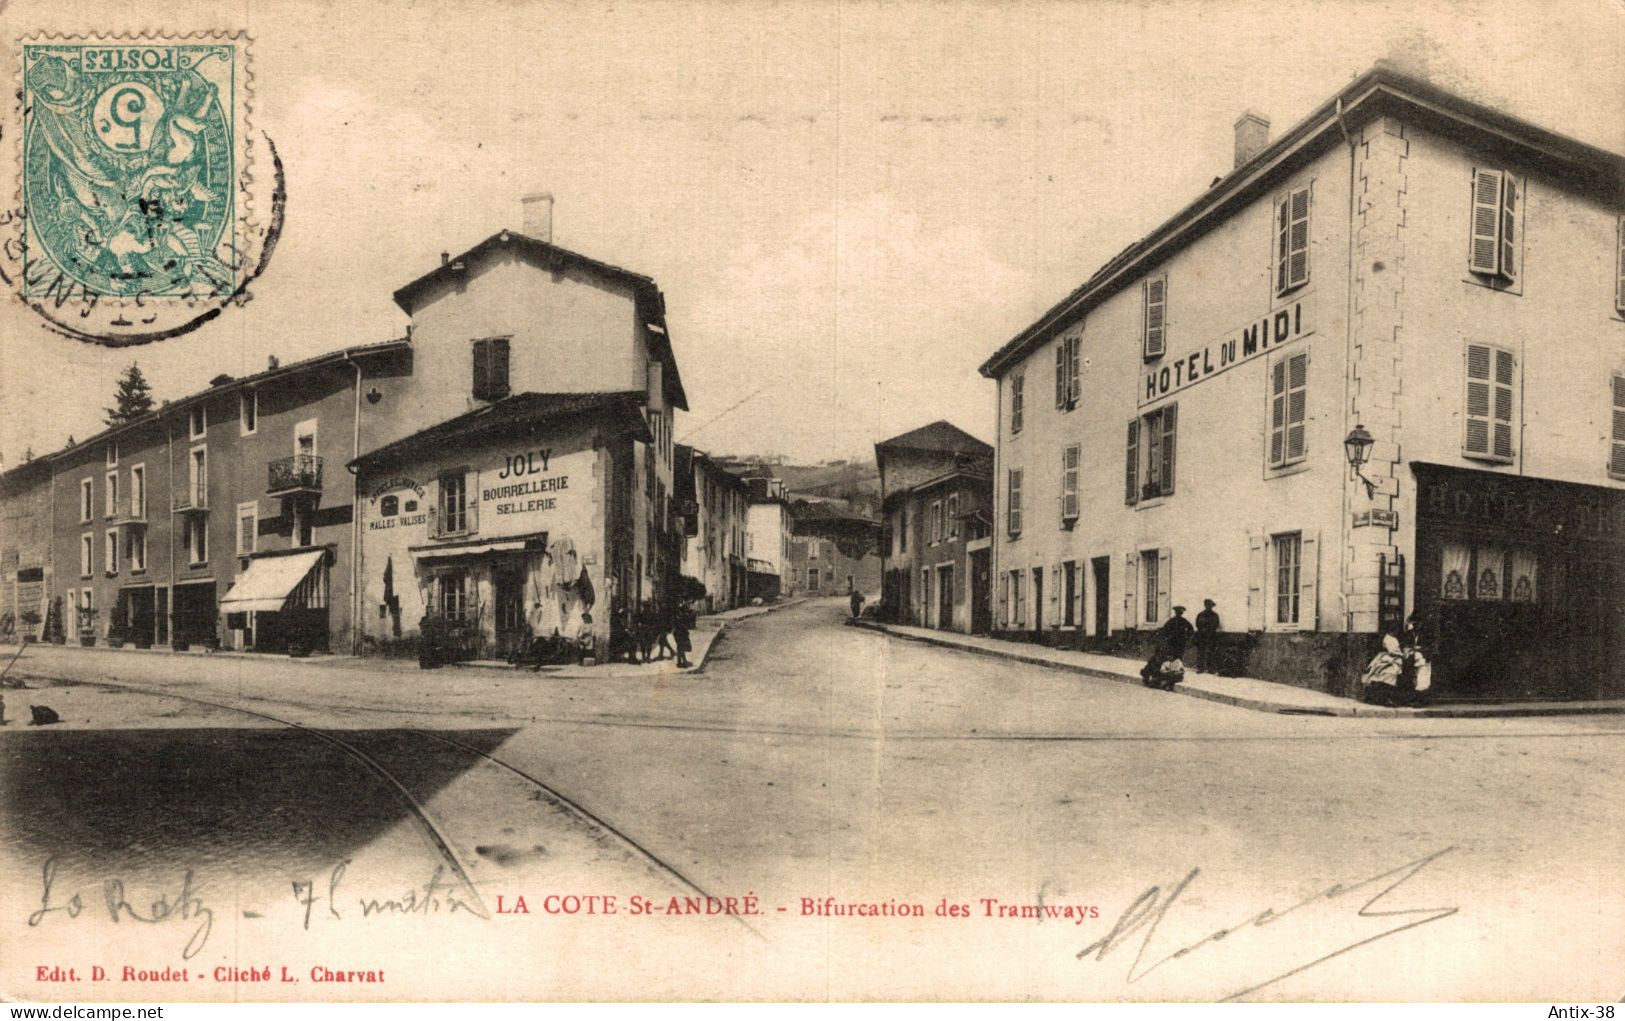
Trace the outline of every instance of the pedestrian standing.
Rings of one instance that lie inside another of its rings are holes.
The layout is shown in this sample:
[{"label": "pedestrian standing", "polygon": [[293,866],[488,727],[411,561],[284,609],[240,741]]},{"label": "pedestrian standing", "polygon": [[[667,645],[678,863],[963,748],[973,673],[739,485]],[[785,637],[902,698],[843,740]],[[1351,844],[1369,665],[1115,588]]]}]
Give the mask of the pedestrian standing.
[{"label": "pedestrian standing", "polygon": [[1146,686],[1159,687],[1171,691],[1183,674],[1182,663],[1165,670],[1163,666],[1181,660],[1194,633],[1194,629],[1189,621],[1184,618],[1185,606],[1173,606],[1173,616],[1156,632],[1156,648],[1140,673]]},{"label": "pedestrian standing", "polygon": [[1203,611],[1195,618],[1196,670],[1202,673],[1216,673],[1218,640],[1221,627],[1221,620],[1215,609],[1216,603],[1211,599],[1205,599]]},{"label": "pedestrian standing", "polygon": [[691,609],[687,604],[680,604],[673,613],[672,632],[676,650],[677,666],[683,669],[689,668],[691,664],[687,657],[692,648],[690,631],[694,621]]},{"label": "pedestrian standing", "polygon": [[851,619],[855,620],[859,619],[864,602],[863,594],[854,588],[851,593],[849,599],[851,614]]}]

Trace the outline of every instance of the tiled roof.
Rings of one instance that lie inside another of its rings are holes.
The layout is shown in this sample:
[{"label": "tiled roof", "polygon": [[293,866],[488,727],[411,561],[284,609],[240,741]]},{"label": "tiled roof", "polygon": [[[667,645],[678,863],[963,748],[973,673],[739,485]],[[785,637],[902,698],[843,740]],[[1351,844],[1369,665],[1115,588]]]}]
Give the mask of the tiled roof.
[{"label": "tiled roof", "polygon": [[516,437],[536,433],[565,421],[589,415],[608,415],[643,442],[653,441],[641,412],[644,394],[639,391],[620,392],[558,393],[520,393],[440,423],[364,454],[350,462],[351,467],[368,468],[409,459],[438,444],[495,434]]}]

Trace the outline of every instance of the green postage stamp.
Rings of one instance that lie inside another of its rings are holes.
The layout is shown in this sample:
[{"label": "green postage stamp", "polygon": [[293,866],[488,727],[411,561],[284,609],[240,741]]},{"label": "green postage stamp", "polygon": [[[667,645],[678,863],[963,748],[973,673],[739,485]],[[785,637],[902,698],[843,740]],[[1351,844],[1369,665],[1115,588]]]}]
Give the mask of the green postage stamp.
[{"label": "green postage stamp", "polygon": [[258,270],[269,231],[254,221],[247,37],[239,33],[194,33],[182,36],[25,38],[22,44],[21,200],[22,204],[20,296],[62,331],[107,343],[136,343],[185,332],[246,295],[246,284]]}]

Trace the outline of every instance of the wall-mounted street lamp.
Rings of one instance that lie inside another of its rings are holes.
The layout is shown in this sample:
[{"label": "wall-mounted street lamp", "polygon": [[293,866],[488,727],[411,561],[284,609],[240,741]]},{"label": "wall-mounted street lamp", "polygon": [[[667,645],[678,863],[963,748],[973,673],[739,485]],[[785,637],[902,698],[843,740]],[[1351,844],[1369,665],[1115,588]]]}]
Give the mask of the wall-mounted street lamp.
[{"label": "wall-mounted street lamp", "polygon": [[1358,423],[1345,439],[1344,443],[1347,459],[1358,479],[1364,483],[1369,501],[1374,498],[1375,484],[1363,475],[1361,468],[1367,462],[1370,450],[1374,443],[1374,437]]}]

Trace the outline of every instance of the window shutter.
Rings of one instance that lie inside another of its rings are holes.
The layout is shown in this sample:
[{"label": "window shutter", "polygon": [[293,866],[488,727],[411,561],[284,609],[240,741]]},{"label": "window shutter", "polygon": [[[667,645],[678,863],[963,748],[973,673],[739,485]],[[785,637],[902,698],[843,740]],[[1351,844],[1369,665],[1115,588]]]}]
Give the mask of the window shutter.
[{"label": "window shutter", "polygon": [[1170,404],[1163,408],[1161,418],[1162,437],[1161,452],[1161,486],[1160,491],[1162,495],[1170,495],[1174,492],[1175,478],[1175,444],[1177,428],[1177,404]]},{"label": "window shutter", "polygon": [[1510,459],[1514,456],[1513,443],[1514,359],[1510,352],[1497,349],[1495,353],[1495,378],[1494,437],[1493,452],[1496,457]]},{"label": "window shutter", "polygon": [[1171,616],[1171,548],[1162,547],[1157,550],[1157,587],[1156,600],[1159,621],[1167,621]]},{"label": "window shutter", "polygon": [[1248,630],[1259,631],[1264,628],[1266,616],[1265,598],[1266,548],[1266,538],[1263,533],[1254,533],[1249,536],[1247,622]]},{"label": "window shutter", "polygon": [[1466,356],[1466,381],[1465,412],[1466,426],[1464,453],[1468,455],[1488,456],[1490,452],[1491,350],[1487,345],[1468,344]]},{"label": "window shutter", "polygon": [[1616,266],[1616,310],[1625,316],[1625,214],[1619,218],[1617,227],[1618,249],[1618,256]]},{"label": "window shutter", "polygon": [[499,338],[491,341],[491,351],[489,357],[490,384],[489,388],[492,399],[500,399],[509,395],[509,349],[510,341],[506,338]]},{"label": "window shutter", "polygon": [[1504,174],[1502,193],[1501,224],[1501,258],[1500,271],[1502,276],[1509,280],[1515,279],[1516,229],[1516,207],[1517,185],[1514,176],[1510,174]]},{"label": "window shutter", "polygon": [[1617,375],[1612,378],[1612,440],[1609,472],[1616,477],[1625,478],[1625,375]]},{"label": "window shutter", "polygon": [[1080,446],[1072,445],[1063,449],[1063,470],[1061,506],[1061,513],[1063,520],[1072,520],[1079,516],[1079,476]]},{"label": "window shutter", "polygon": [[1077,561],[1070,567],[1074,574],[1074,584],[1073,597],[1074,607],[1073,618],[1080,632],[1086,632],[1088,626],[1084,616],[1084,611],[1086,604],[1085,592],[1087,580],[1087,574],[1084,561]]},{"label": "window shutter", "polygon": [[1471,244],[1470,253],[1470,270],[1475,273],[1496,274],[1499,270],[1499,227],[1501,212],[1502,174],[1492,170],[1476,170],[1474,176]]},{"label": "window shutter", "polygon": [[1165,325],[1167,280],[1165,276],[1147,280],[1144,285],[1144,356],[1148,359],[1162,356],[1165,351],[1166,330]]},{"label": "window shutter", "polygon": [[1306,426],[1307,370],[1308,352],[1303,352],[1288,358],[1288,391],[1286,437],[1286,461],[1293,461],[1304,458],[1306,450]]},{"label": "window shutter", "polygon": [[1069,367],[1069,382],[1068,407],[1076,406],[1081,397],[1081,337],[1075,337],[1070,340],[1068,345]]},{"label": "window shutter", "polygon": [[1308,188],[1292,191],[1290,199],[1292,217],[1289,238],[1289,263],[1288,282],[1290,287],[1296,287],[1306,283],[1309,277],[1308,259],[1309,251],[1309,207],[1310,193]]},{"label": "window shutter", "polygon": [[1130,551],[1125,558],[1123,627],[1130,630],[1138,628],[1139,617],[1137,597],[1138,552]]},{"label": "window shutter", "polygon": [[1285,450],[1287,388],[1286,361],[1277,361],[1271,368],[1271,409],[1269,462],[1271,466],[1279,466],[1284,463]]},{"label": "window shutter", "polygon": [[[1052,565],[1050,570],[1049,601],[1052,607],[1058,607],[1061,590],[1061,577],[1059,565]],[[1058,613],[1051,613],[1052,623],[1058,623],[1060,618]]]},{"label": "window shutter", "polygon": [[490,368],[490,353],[487,341],[476,341],[473,345],[473,395],[475,399],[483,400],[488,398],[489,391],[488,384]]},{"label": "window shutter", "polygon": [[1277,229],[1278,233],[1277,246],[1276,289],[1277,293],[1284,293],[1288,288],[1287,276],[1288,264],[1290,213],[1290,199],[1283,199],[1279,207],[1277,217]]},{"label": "window shutter", "polygon": [[1055,403],[1057,408],[1064,408],[1067,402],[1068,386],[1066,375],[1067,371],[1067,363],[1066,342],[1063,340],[1057,344],[1055,351],[1056,357],[1055,380]]},{"label": "window shutter", "polygon": [[1319,531],[1301,532],[1300,565],[1300,587],[1299,626],[1303,629],[1315,629],[1318,625],[1318,607],[1317,602],[1319,563]]},{"label": "window shutter", "polygon": [[1137,504],[1138,493],[1138,453],[1139,419],[1129,419],[1127,426],[1125,503],[1129,505]]}]

